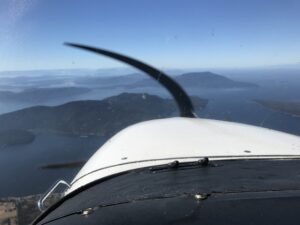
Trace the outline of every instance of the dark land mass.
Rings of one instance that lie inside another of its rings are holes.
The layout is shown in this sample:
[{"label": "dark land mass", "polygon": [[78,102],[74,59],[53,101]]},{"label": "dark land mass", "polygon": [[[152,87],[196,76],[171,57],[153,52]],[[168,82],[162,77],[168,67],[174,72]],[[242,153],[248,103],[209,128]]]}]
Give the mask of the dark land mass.
[{"label": "dark land mass", "polygon": [[[17,197],[1,198],[0,201],[0,224],[11,224],[26,225],[31,224],[36,217],[41,213],[38,208],[37,206],[37,202],[41,196],[42,195],[34,195],[30,196],[22,197]],[[61,194],[56,193],[50,195],[45,202],[45,206],[46,208],[58,201],[60,198],[61,200]]]},{"label": "dark land mass", "polygon": [[60,98],[65,97],[67,97],[79,95],[86,93],[90,91],[91,90],[87,88],[77,87],[64,87],[60,88],[38,88],[28,89],[20,92],[0,91],[0,100],[5,102],[5,101],[26,102],[32,102],[37,103]]},{"label": "dark land mass", "polygon": [[265,100],[255,100],[257,103],[269,109],[281,112],[289,115],[294,116],[300,117],[300,102],[287,101],[283,101]]},{"label": "dark land mass", "polygon": [[28,144],[34,141],[35,137],[35,135],[31,132],[26,130],[18,129],[8,129],[6,130],[0,130],[0,149],[2,148],[11,146],[16,145]]},{"label": "dark land mass", "polygon": [[[36,132],[51,132],[83,136],[103,136],[108,137],[114,134],[120,130],[128,126],[138,122],[153,119],[170,117],[177,111],[177,107],[174,101],[169,99],[164,99],[157,96],[145,94],[140,94],[124,93],[119,95],[107,98],[100,101],[94,100],[76,101],[53,107],[45,106],[37,106],[28,108],[5,114],[0,115],[0,130],[17,129],[21,129]],[[196,110],[201,110],[207,105],[208,101],[197,97],[192,97]]]},{"label": "dark land mass", "polygon": [[[230,79],[220,75],[209,72],[195,72],[191,73],[187,73],[177,76],[173,77],[175,81],[177,81],[182,87],[187,88],[254,88],[259,86],[257,85],[252,83],[236,81]],[[130,88],[145,87],[149,87],[158,86],[157,82],[152,79],[143,79],[143,80],[135,82],[134,84],[129,85]]]},{"label": "dark land mass", "polygon": [[53,163],[40,166],[41,169],[66,169],[70,168],[71,169],[76,168],[80,168],[87,162],[83,160],[81,161],[76,161],[60,163]]}]

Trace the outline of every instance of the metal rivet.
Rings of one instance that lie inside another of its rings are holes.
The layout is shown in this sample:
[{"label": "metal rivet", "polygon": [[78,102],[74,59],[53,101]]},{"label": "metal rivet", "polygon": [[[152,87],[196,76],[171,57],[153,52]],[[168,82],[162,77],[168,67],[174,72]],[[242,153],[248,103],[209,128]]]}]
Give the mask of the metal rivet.
[{"label": "metal rivet", "polygon": [[93,211],[93,209],[92,208],[88,208],[82,211],[82,213],[83,216],[86,216],[92,213]]},{"label": "metal rivet", "polygon": [[172,162],[167,165],[171,168],[177,168],[179,165],[179,161],[176,160]]},{"label": "metal rivet", "polygon": [[203,157],[205,158],[199,160],[198,163],[203,166],[208,166],[209,162],[209,159],[207,157]]},{"label": "metal rivet", "polygon": [[195,194],[194,197],[198,200],[205,200],[208,196],[206,194],[202,195],[203,194]]}]

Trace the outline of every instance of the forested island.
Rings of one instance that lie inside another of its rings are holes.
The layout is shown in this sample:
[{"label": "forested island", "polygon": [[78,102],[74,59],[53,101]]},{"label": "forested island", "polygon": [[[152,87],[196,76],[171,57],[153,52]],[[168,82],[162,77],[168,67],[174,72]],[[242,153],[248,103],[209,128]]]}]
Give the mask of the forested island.
[{"label": "forested island", "polygon": [[269,109],[277,111],[293,116],[300,117],[300,102],[298,101],[284,101],[266,100],[255,100],[255,102]]},{"label": "forested island", "polygon": [[[175,115],[177,111],[177,107],[174,101],[169,99],[165,99],[154,95],[144,94],[123,93],[119,95],[110,97],[99,101],[95,100],[87,100],[70,102],[62,105],[50,107],[51,106],[36,106],[0,115],[0,143],[3,146],[29,143],[34,140],[34,134],[41,132],[51,132],[61,134],[75,135],[83,137],[90,136],[103,136],[107,137],[111,136],[122,129],[137,122],[154,119],[169,117]],[[197,110],[201,110],[207,105],[208,100],[197,97],[192,97],[192,100]]]}]

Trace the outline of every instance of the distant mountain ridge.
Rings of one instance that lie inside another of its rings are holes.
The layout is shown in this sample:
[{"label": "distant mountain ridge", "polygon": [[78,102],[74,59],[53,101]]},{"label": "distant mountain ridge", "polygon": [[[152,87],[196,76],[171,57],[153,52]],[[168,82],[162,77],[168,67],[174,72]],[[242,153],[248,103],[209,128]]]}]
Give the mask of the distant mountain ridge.
[{"label": "distant mountain ridge", "polygon": [[[100,101],[90,100],[70,102],[65,104],[53,107],[43,106],[37,106],[28,108],[5,114],[0,115],[0,130],[22,129],[23,130],[37,132],[52,132],[76,135],[86,135],[109,136],[130,125],[138,122],[152,119],[163,118],[171,116],[177,111],[177,107],[174,101],[169,99],[164,99],[157,96],[145,94],[138,94],[124,93],[119,95],[107,98]],[[197,97],[192,97],[196,109],[203,109],[206,105],[208,101]]]},{"label": "distant mountain ridge", "polygon": [[[258,85],[251,83],[245,82],[235,81],[226,77],[210,72],[192,72],[190,73],[185,73],[181,75],[175,76],[172,78],[176,81],[184,88],[253,88],[258,87]],[[157,86],[157,82],[152,79],[143,79],[143,80],[135,82],[134,84],[130,85],[128,86],[132,88],[141,87],[148,87]]]}]

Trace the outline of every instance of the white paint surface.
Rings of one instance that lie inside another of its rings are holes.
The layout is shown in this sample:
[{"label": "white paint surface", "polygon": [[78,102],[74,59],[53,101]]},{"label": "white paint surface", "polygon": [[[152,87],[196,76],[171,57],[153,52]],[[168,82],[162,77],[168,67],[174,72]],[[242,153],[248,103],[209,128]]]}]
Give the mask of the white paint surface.
[{"label": "white paint surface", "polygon": [[121,131],[105,143],[89,160],[73,180],[71,187],[66,193],[70,193],[76,189],[91,182],[110,175],[138,168],[165,164],[175,160],[182,162],[195,161],[204,157],[208,157],[212,160],[247,158],[287,158],[300,157],[300,137],[268,129],[242,124],[222,121],[203,119],[175,118],[163,119],[144,122],[133,125]]}]

